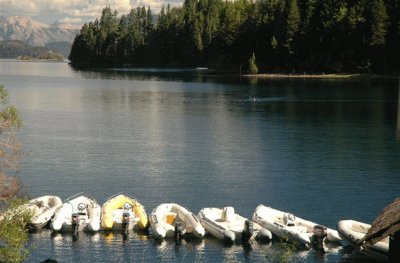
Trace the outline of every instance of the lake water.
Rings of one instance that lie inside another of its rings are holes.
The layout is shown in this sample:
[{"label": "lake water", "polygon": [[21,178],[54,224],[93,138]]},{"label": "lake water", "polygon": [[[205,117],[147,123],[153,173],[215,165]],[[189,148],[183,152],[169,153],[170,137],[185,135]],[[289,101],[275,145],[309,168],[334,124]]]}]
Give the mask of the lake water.
[{"label": "lake water", "polygon": [[[93,197],[101,204],[110,196],[123,191],[136,197],[145,205],[147,213],[162,202],[175,202],[187,207],[195,213],[204,207],[234,206],[237,212],[250,218],[256,206],[262,203],[333,228],[339,219],[352,219],[371,223],[383,208],[400,195],[400,142],[396,140],[396,129],[398,86],[396,81],[302,80],[253,80],[196,76],[189,72],[129,70],[77,71],[64,63],[2,61],[0,64],[0,81],[10,93],[12,102],[20,111],[25,124],[18,135],[27,154],[22,161],[19,175],[25,186],[25,192],[32,197],[51,194],[66,198],[82,191]],[[238,245],[226,246],[209,236],[201,241],[185,242],[177,248],[171,240],[156,242],[150,237],[131,233],[127,241],[119,234],[80,234],[79,241],[73,241],[70,235],[52,235],[49,230],[31,234],[30,241],[36,248],[32,250],[28,262],[37,262],[50,258],[63,262],[260,262],[274,262],[287,256],[291,262],[343,262],[344,251],[340,246],[329,253],[321,255],[312,250],[288,252],[279,244],[254,244],[250,251]]]}]

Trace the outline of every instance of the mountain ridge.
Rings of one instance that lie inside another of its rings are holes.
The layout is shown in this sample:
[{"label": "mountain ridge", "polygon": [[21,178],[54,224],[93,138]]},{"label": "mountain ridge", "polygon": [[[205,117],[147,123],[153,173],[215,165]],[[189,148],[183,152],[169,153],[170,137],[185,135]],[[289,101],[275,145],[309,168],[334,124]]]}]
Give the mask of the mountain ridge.
[{"label": "mountain ridge", "polygon": [[9,16],[11,17],[0,16],[0,41],[11,40],[19,40],[29,45],[34,46],[45,46],[48,44],[56,42],[68,42],[72,44],[75,37],[79,31],[78,29],[72,29],[65,26],[60,25],[56,23],[52,24],[46,24],[35,20],[29,17],[21,16]]}]

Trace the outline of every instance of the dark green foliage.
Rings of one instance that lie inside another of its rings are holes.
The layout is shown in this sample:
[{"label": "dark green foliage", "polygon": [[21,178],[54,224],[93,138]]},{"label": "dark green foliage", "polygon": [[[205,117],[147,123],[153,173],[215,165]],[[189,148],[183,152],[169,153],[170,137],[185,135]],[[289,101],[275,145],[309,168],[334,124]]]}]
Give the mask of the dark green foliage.
[{"label": "dark green foliage", "polygon": [[212,0],[186,0],[181,8],[162,7],[156,23],[153,22],[150,8],[139,7],[117,19],[117,14],[107,7],[103,10],[100,20],[85,24],[75,40],[69,57],[73,64],[106,64],[142,66],[205,66],[219,70],[236,72],[242,65],[246,65],[253,52],[257,54],[259,71],[302,72],[314,73],[323,72],[356,72],[395,73],[399,68],[400,62],[398,48],[400,44],[400,8],[398,0],[317,0],[238,0],[234,1]]},{"label": "dark green foliage", "polygon": [[4,206],[6,210],[1,209],[2,215],[0,219],[0,262],[16,262],[14,263],[24,262],[29,254],[29,249],[27,245],[28,241],[28,230],[27,223],[31,220],[31,215],[28,211],[23,211],[18,208],[27,203],[28,200],[21,198],[17,198],[15,197],[8,200]]}]

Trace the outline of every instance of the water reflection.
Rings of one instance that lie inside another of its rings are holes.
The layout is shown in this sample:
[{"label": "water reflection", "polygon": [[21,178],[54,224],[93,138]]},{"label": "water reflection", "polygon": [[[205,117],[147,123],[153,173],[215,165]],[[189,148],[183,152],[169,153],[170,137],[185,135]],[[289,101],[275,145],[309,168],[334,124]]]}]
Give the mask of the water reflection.
[{"label": "water reflection", "polygon": [[400,140],[400,75],[399,77],[399,83],[398,96],[397,103],[398,101],[397,110],[397,117],[396,130],[396,134],[397,140]]},{"label": "water reflection", "polygon": [[27,76],[36,77],[40,76],[57,77],[74,77],[75,75],[74,71],[64,62],[56,62],[52,63],[46,62],[41,62],[37,61],[33,62],[29,61],[9,60],[0,59],[0,76],[8,76],[12,75],[21,76]]},{"label": "water reflection", "polygon": [[[400,144],[395,143],[396,115],[400,110],[396,99],[400,88],[392,83],[308,80],[257,80],[256,84],[245,80],[189,76],[140,76],[142,73],[78,71],[71,70],[68,65],[54,65],[50,63],[7,64],[0,62],[0,76],[11,96],[12,102],[21,112],[25,125],[19,134],[25,148],[30,154],[23,161],[20,176],[31,196],[42,196],[52,192],[64,198],[85,190],[102,204],[112,193],[124,191],[140,199],[148,211],[164,202],[178,202],[195,212],[204,207],[220,207],[231,205],[243,216],[250,218],[258,204],[263,203],[333,228],[340,218],[354,218],[367,222],[372,221],[385,205],[396,197],[399,191]],[[119,233],[101,234],[99,240],[93,240],[84,232],[75,243],[72,236],[55,236],[53,241],[48,233],[43,235],[33,234],[32,239],[41,249],[34,250],[28,263],[51,258],[66,262],[79,261],[78,256],[90,261],[109,262],[126,262],[133,258],[137,261],[192,262],[199,258],[212,262],[222,262],[229,257],[227,250],[233,253],[232,260],[267,261],[274,258],[273,251],[283,251],[273,244],[269,247],[261,245],[224,247],[219,241],[207,238],[200,244],[185,241],[178,247],[170,239],[159,244],[145,236],[137,236],[133,233],[125,237]],[[324,261],[335,262],[342,256],[341,252],[318,255],[311,251],[294,251],[293,258],[306,262]],[[60,71],[47,74],[50,66]],[[370,200],[368,210],[363,205],[366,200]]]},{"label": "water reflection", "polygon": [[70,67],[83,78],[90,79],[123,79],[127,80],[148,81],[189,81],[187,80],[198,82],[208,81],[213,78],[208,75],[212,74],[212,71],[200,71],[195,69],[181,68],[177,68],[173,69],[169,68],[108,68],[95,70],[89,69],[78,68]]},{"label": "water reflection", "polygon": [[204,247],[205,245],[203,240],[195,239],[182,239],[180,245],[177,245],[173,239],[152,240],[153,239],[149,242],[153,244],[153,247],[146,250],[146,255],[147,257],[151,256],[153,259],[157,257],[157,261],[168,262],[193,262],[195,258],[200,257],[204,252]]},{"label": "water reflection", "polygon": [[[125,241],[121,233],[117,232],[106,232],[91,234],[83,232],[79,234],[79,240],[75,241],[71,233],[55,233],[48,230],[32,233],[30,242],[41,250],[35,251],[35,260],[51,258],[61,262],[126,262],[126,259],[134,259],[135,262],[152,262],[156,261],[167,262],[199,262],[207,261],[211,257],[213,261],[228,262],[257,262],[261,261],[272,262],[307,262],[310,258],[314,258],[312,262],[329,262],[330,255],[339,251],[339,247],[332,247],[330,253],[318,253],[313,250],[299,250],[290,246],[290,245],[278,242],[257,242],[253,240],[248,245],[235,244],[231,245],[225,244],[212,237],[207,236],[203,239],[184,238],[180,246],[177,247],[173,239],[154,240],[143,234],[139,234],[129,231],[129,238]],[[51,245],[47,244],[51,240]],[[221,251],[221,255],[216,252]]]},{"label": "water reflection", "polygon": [[342,256],[338,262],[339,263],[377,263],[377,261],[372,260],[368,257],[356,251],[351,247],[345,247],[342,252]]},{"label": "water reflection", "polygon": [[134,239],[138,240],[145,241],[149,239],[147,234],[143,232],[144,233],[139,233],[135,232],[132,230],[128,230],[127,232],[123,231],[105,231],[101,232],[101,237],[104,241],[106,245],[110,245],[111,246],[117,242],[129,242],[129,240]]}]

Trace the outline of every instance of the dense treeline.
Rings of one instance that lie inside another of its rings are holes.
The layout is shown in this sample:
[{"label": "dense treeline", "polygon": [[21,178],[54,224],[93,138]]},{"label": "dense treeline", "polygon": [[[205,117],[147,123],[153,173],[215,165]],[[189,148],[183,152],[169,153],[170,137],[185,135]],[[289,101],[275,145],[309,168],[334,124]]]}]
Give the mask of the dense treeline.
[{"label": "dense treeline", "polygon": [[0,41],[0,58],[19,58],[32,59],[30,58],[40,59],[63,60],[64,56],[45,47],[33,47],[21,41],[17,40],[7,40],[5,41]]},{"label": "dense treeline", "polygon": [[249,70],[249,63],[254,54],[259,72],[363,72],[392,74],[399,70],[400,52],[400,0],[258,0],[254,1],[242,0],[231,1],[215,0],[185,0],[183,6],[178,8],[163,7],[155,22],[150,8],[139,7],[120,17],[108,7],[102,10],[101,19],[85,24],[73,43],[70,58],[73,65],[109,64],[141,66],[205,66],[216,69],[236,71],[240,69]]},{"label": "dense treeline", "polygon": [[43,53],[47,52],[48,51],[46,48],[42,47],[33,47],[24,43],[24,42],[16,40],[8,40],[4,41],[0,41],[0,58],[16,58],[19,56],[27,56],[36,57]]}]

